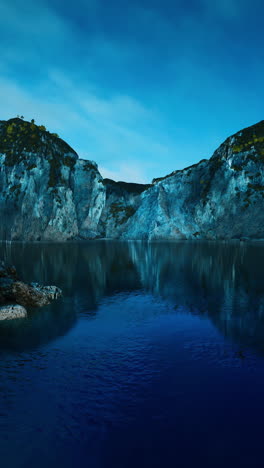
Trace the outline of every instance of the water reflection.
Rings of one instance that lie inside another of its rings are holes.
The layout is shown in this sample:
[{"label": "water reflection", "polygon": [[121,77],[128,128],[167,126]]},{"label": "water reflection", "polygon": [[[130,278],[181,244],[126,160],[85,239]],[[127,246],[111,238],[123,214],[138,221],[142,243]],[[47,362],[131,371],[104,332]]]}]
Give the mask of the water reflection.
[{"label": "water reflection", "polygon": [[69,304],[62,305],[61,302],[58,306],[53,305],[40,309],[36,311],[30,310],[29,315],[26,319],[21,319],[9,321],[4,321],[0,323],[0,351],[2,350],[11,349],[17,351],[22,351],[40,346],[45,344],[60,336],[64,335],[73,327],[76,322],[76,314]]},{"label": "water reflection", "polygon": [[264,291],[262,270],[264,258],[264,245],[260,243],[253,244],[239,243],[178,242],[174,243],[163,242],[155,243],[133,242],[96,241],[87,243],[47,244],[31,244],[1,243],[0,248],[0,257],[8,262],[16,265],[19,273],[27,281],[35,280],[47,284],[55,284],[63,289],[65,298],[52,306],[31,313],[29,318],[22,323],[3,323],[0,328],[0,348],[20,348],[42,344],[64,334],[75,324],[78,314],[84,314],[91,318],[95,317],[98,304],[102,298],[119,292],[140,290],[169,302],[176,312],[179,307],[187,313],[198,314],[209,318],[224,335],[242,346],[249,346],[264,354]]}]

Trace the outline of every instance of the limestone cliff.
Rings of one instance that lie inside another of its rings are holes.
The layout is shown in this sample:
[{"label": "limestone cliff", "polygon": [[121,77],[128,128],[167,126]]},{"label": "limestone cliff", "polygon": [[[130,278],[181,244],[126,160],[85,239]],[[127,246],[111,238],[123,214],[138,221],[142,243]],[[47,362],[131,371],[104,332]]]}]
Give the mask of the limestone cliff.
[{"label": "limestone cliff", "polygon": [[217,239],[226,239],[246,237],[256,239],[264,237],[264,120],[257,124],[241,131],[226,140],[215,152],[210,160],[203,160],[192,166],[182,170],[176,171],[165,177],[153,181],[153,186],[143,193],[139,209],[128,223],[124,237],[132,239],[170,239],[181,238],[194,239],[198,238]]},{"label": "limestone cliff", "polygon": [[0,122],[0,210],[1,216],[0,239],[23,240],[65,240],[79,237],[96,237],[98,223],[105,200],[105,191],[102,178],[97,169],[97,165],[93,162],[80,160],[74,150],[56,135],[48,133],[45,128],[16,118]]},{"label": "limestone cliff", "polygon": [[175,171],[167,176],[154,180],[151,185],[131,184],[103,179],[93,161],[81,160],[70,146],[56,135],[46,131],[45,127],[16,118],[0,122],[0,240],[35,240],[62,241],[70,239],[88,239],[102,237],[128,239],[189,239],[206,238],[210,239],[251,238],[264,238],[264,121],[241,131],[226,140],[213,155],[211,159],[202,161],[186,169]]}]

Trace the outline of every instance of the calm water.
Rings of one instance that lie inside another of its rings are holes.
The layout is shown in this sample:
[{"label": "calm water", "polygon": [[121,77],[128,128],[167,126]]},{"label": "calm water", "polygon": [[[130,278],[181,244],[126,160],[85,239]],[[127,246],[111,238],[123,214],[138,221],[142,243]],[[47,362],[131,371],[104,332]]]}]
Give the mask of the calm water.
[{"label": "calm water", "polygon": [[2,468],[62,468],[81,467],[98,468],[209,467],[263,467],[264,411],[264,245],[237,243],[127,243],[99,242],[48,245],[0,244],[0,257],[16,265],[19,272],[26,280],[58,285],[64,292],[64,298],[48,307],[31,312],[27,320],[0,324],[0,459]]}]

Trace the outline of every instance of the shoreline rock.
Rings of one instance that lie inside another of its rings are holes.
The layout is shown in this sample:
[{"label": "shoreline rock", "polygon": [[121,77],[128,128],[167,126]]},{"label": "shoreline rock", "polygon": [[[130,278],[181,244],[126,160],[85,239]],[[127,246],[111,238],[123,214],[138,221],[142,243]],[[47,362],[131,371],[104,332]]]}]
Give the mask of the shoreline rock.
[{"label": "shoreline rock", "polygon": [[11,266],[6,266],[4,262],[0,260],[0,320],[13,319],[22,317],[26,317],[27,313],[25,307],[41,307],[46,305],[62,296],[62,292],[57,286],[43,286],[37,283],[26,284],[18,278],[18,277],[15,267]]},{"label": "shoreline rock", "polygon": [[26,309],[22,306],[17,304],[13,305],[8,305],[0,307],[0,321],[6,320],[10,320],[14,319],[23,318],[27,317],[27,313]]}]

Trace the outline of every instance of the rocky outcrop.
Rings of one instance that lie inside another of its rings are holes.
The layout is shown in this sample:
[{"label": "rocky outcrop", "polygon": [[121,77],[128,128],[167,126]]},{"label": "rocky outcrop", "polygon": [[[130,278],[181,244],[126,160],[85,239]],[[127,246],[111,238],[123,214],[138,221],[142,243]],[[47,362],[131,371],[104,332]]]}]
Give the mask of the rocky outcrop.
[{"label": "rocky outcrop", "polygon": [[143,193],[139,208],[133,218],[129,220],[123,237],[129,239],[223,239],[250,238],[255,239],[264,238],[264,120],[258,124],[244,130],[227,139],[213,155],[210,160],[203,160],[192,166],[182,170],[176,171],[165,177],[153,181],[153,186]]},{"label": "rocky outcrop", "polygon": [[58,298],[62,295],[62,291],[55,286],[42,286],[37,283],[26,284],[19,279],[15,268],[6,266],[4,262],[0,262],[0,320],[10,319],[24,317],[28,314],[24,307],[40,307],[48,304],[53,300]]},{"label": "rocky outcrop", "polygon": [[104,202],[105,194],[101,176],[98,171],[96,164],[92,162],[79,160],[74,150],[57,136],[49,133],[44,128],[20,119],[12,119],[6,122],[0,122],[0,210],[1,216],[0,239],[23,240],[68,240],[79,236],[88,237],[95,237],[97,233],[97,225]]},{"label": "rocky outcrop", "polygon": [[23,306],[17,305],[8,305],[0,307],[0,321],[7,320],[11,320],[20,318],[24,318],[27,316],[27,312],[25,308]]},{"label": "rocky outcrop", "polygon": [[114,238],[129,239],[199,239],[264,238],[264,217],[263,213],[264,189],[264,121],[245,129],[230,137],[220,146],[209,160],[203,160],[192,166],[152,181],[150,185],[116,182],[101,177],[95,162],[79,159],[74,150],[56,135],[48,132],[44,127],[17,118],[0,122],[0,240],[33,240],[62,241],[73,239]]},{"label": "rocky outcrop", "polygon": [[108,238],[120,238],[125,233],[128,220],[133,217],[140,205],[142,193],[148,189],[151,185],[147,185],[132,183],[118,182],[108,179],[104,179],[103,183],[105,188],[106,195],[104,208],[103,208],[100,220],[100,236]]}]

